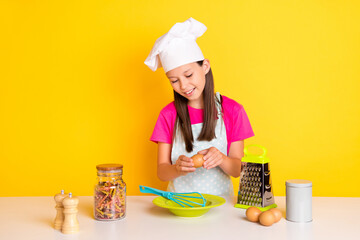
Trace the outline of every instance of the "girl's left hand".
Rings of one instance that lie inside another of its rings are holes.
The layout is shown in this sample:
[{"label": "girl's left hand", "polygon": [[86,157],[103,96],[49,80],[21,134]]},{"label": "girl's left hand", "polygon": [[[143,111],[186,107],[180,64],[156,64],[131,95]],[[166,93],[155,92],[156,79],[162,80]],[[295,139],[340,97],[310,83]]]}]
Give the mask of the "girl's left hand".
[{"label": "girl's left hand", "polygon": [[210,169],[222,164],[226,157],[223,153],[216,148],[214,147],[210,147],[209,149],[205,149],[201,151],[198,152],[198,154],[203,154],[205,162],[204,161],[203,167],[206,169]]}]

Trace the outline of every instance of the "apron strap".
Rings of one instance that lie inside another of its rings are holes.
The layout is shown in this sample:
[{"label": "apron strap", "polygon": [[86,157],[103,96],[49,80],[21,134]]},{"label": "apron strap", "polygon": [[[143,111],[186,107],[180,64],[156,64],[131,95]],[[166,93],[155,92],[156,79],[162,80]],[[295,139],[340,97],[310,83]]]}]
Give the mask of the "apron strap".
[{"label": "apron strap", "polygon": [[219,92],[215,92],[217,93],[215,95],[218,101],[215,100],[215,102],[217,109],[219,118],[222,117],[222,108],[221,104],[222,104],[221,100],[221,96]]}]

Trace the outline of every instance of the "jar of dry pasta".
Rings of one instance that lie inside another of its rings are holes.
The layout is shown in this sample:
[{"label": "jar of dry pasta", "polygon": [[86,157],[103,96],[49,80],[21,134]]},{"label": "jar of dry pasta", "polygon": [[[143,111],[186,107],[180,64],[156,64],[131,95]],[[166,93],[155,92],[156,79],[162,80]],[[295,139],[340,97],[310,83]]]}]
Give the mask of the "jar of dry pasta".
[{"label": "jar of dry pasta", "polygon": [[97,170],[97,184],[95,185],[94,196],[94,216],[96,220],[101,220],[105,221],[118,220],[124,218],[126,214],[126,185],[122,178],[123,169],[123,165],[119,164],[102,164],[96,166]]}]

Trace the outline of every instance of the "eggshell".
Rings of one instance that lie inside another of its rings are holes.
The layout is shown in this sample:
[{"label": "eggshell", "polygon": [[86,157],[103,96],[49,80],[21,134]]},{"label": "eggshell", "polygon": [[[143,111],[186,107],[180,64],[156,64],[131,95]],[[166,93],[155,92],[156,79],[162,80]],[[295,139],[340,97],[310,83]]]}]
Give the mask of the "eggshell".
[{"label": "eggshell", "polygon": [[259,219],[259,215],[262,213],[261,210],[255,207],[249,207],[246,211],[246,215],[249,221],[253,222],[257,222]]},{"label": "eggshell", "polygon": [[280,221],[281,217],[282,219],[282,214],[280,210],[276,208],[273,208],[268,211],[272,212],[275,218],[275,223]]},{"label": "eggshell", "polygon": [[266,226],[270,226],[275,222],[275,218],[274,214],[270,211],[264,211],[266,212],[262,212],[259,217],[259,221],[262,225]]},{"label": "eggshell", "polygon": [[200,154],[197,154],[191,157],[191,158],[193,161],[195,169],[196,168],[202,167],[204,162],[204,158],[203,160],[204,155]]}]

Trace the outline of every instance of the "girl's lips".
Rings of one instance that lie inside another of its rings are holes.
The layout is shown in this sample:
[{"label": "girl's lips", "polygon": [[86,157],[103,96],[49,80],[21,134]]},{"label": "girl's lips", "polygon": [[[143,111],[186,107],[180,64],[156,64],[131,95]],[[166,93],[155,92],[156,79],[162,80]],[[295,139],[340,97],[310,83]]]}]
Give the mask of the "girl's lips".
[{"label": "girl's lips", "polygon": [[194,87],[193,89],[187,92],[185,92],[186,97],[187,96],[191,96],[193,93],[195,89]]}]

